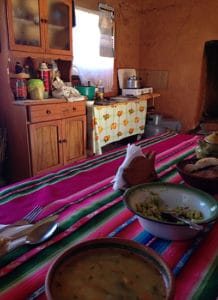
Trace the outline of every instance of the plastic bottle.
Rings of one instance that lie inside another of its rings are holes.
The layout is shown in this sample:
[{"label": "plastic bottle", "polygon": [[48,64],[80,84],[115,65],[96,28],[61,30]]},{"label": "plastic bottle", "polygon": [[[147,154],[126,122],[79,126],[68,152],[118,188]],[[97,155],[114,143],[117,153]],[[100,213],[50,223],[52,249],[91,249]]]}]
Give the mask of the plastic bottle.
[{"label": "plastic bottle", "polygon": [[30,74],[30,69],[28,65],[25,65],[23,71],[24,73],[29,74]]},{"label": "plastic bottle", "polygon": [[54,61],[56,60],[51,59],[51,65],[50,63],[51,67],[51,79],[52,81],[55,80],[56,77],[60,77],[60,73],[56,62]]},{"label": "plastic bottle", "polygon": [[100,80],[98,81],[97,90],[97,100],[99,101],[103,101],[104,99],[104,87],[102,83],[102,80]]},{"label": "plastic bottle", "polygon": [[15,67],[15,73],[17,74],[22,72],[23,71],[23,67],[20,62],[16,62]]}]

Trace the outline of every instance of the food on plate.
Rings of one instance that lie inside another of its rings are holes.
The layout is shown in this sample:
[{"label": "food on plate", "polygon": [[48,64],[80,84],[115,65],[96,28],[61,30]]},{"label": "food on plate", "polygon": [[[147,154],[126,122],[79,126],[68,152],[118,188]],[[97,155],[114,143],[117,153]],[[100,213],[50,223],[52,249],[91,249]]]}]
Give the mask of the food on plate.
[{"label": "food on plate", "polygon": [[204,169],[197,171],[196,170],[193,174],[192,172],[193,176],[207,179],[211,179],[218,180],[218,166],[214,167],[209,167],[208,169]]},{"label": "food on plate", "polygon": [[[172,209],[168,208],[164,203],[158,194],[154,193],[150,193],[150,198],[146,197],[144,200],[139,202],[135,204],[136,210],[136,212],[145,217],[161,221],[169,221],[163,214],[165,211],[170,212],[177,215],[177,216],[182,217],[188,220],[194,221],[198,221],[202,219],[203,219],[203,215],[201,211],[197,210],[193,210],[186,206],[178,206]],[[177,221],[178,224],[181,221]]]},{"label": "food on plate", "polygon": [[212,144],[218,144],[218,131],[216,131],[210,134],[211,135],[206,136],[204,140],[209,143]]},{"label": "food on plate", "polygon": [[185,171],[190,172],[194,172],[199,170],[202,169],[210,167],[214,167],[218,166],[218,158],[214,157],[206,157],[198,160],[195,163],[191,164],[187,164],[184,168]]},{"label": "food on plate", "polygon": [[60,265],[58,271],[56,271],[51,284],[51,293],[55,299],[97,299],[112,299],[110,300],[123,299],[127,300],[142,299],[159,300],[166,299],[166,290],[162,274],[148,261],[142,260],[140,255],[135,255],[130,251],[113,247],[108,248],[90,249],[87,251],[78,253],[70,257]]},{"label": "food on plate", "polygon": [[199,177],[207,179],[218,179],[218,158],[214,157],[204,157],[206,158],[202,158],[193,163],[189,163],[184,166],[184,171],[189,173],[196,177]]}]

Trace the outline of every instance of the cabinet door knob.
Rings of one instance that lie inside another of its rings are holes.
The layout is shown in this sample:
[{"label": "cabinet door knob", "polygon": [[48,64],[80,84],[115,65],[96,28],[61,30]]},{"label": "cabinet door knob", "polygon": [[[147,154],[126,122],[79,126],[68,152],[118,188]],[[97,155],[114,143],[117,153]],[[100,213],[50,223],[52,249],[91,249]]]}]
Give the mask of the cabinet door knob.
[{"label": "cabinet door knob", "polygon": [[58,140],[58,143],[62,144],[63,143],[67,143],[67,139],[62,139],[64,140]]},{"label": "cabinet door knob", "polygon": [[72,110],[75,111],[76,111],[76,107],[73,107]]},{"label": "cabinet door knob", "polygon": [[51,110],[46,110],[47,115],[48,114],[51,114]]},{"label": "cabinet door knob", "polygon": [[40,19],[41,23],[47,23],[47,20],[43,18]]}]

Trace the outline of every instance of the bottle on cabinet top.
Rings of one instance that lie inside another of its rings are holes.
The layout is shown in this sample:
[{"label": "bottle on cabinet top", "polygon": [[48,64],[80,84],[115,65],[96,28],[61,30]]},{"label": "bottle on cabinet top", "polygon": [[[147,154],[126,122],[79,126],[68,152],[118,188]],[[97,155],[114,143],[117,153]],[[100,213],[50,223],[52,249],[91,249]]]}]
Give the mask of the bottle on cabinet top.
[{"label": "bottle on cabinet top", "polygon": [[104,87],[102,83],[102,80],[99,80],[97,86],[97,93],[96,97],[98,101],[103,101],[104,99]]},{"label": "bottle on cabinet top", "polygon": [[50,76],[51,71],[48,67],[46,63],[44,62],[42,63],[41,63],[39,68],[38,70],[39,78],[41,78],[43,80],[45,89],[44,94],[44,98],[48,98],[50,94],[51,90],[51,74]]}]

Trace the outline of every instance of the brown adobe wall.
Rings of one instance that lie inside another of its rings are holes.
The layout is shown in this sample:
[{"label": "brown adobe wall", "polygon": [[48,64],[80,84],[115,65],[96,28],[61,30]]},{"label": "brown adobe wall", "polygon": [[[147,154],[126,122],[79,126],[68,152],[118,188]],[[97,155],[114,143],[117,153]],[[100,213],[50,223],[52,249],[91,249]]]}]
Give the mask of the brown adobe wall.
[{"label": "brown adobe wall", "polygon": [[159,105],[159,109],[161,113],[168,114],[181,121],[185,130],[189,130],[195,128],[199,123],[203,108],[205,99],[205,69],[203,55],[205,41],[218,39],[218,20],[217,16],[218,8],[218,1],[206,0],[166,0],[162,1],[156,0],[142,1],[143,5],[143,10],[142,27],[148,30],[141,30],[140,58],[141,56],[141,68],[151,70],[164,70],[168,72],[168,83],[166,87],[159,90],[161,97]]}]

